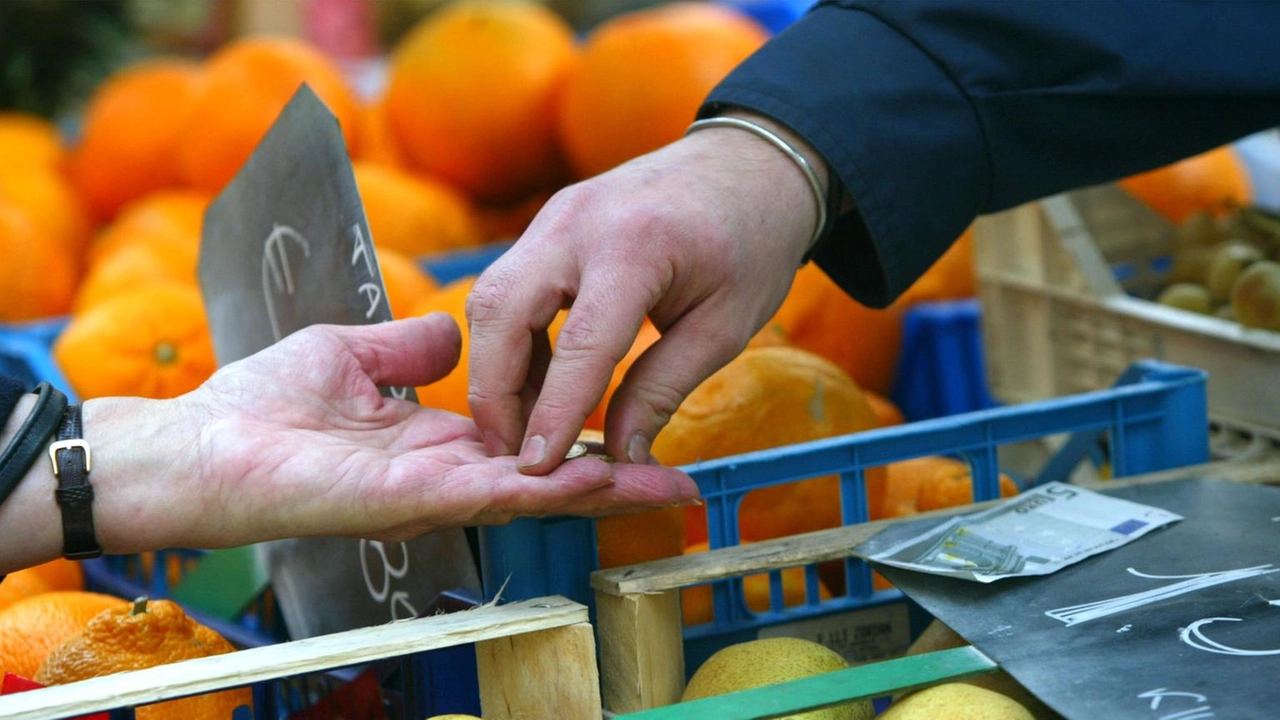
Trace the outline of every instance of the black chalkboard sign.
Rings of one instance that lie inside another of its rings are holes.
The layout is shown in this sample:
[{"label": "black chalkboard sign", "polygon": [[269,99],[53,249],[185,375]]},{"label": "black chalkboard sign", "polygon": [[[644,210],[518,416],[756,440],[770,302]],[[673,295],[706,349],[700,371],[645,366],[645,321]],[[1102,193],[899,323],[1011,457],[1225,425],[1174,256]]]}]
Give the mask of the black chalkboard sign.
[{"label": "black chalkboard sign", "polygon": [[992,658],[1046,704],[1067,718],[1201,720],[1208,718],[1268,718],[1280,716],[1280,508],[1280,489],[1205,479],[1139,485],[1107,491],[1111,495],[1175,512],[1186,519],[1117,549],[1042,577],[1009,579],[983,584],[878,565],[878,569],[908,596]]},{"label": "black chalkboard sign", "polygon": [[[204,219],[199,275],[219,364],[226,364],[247,356],[310,324],[370,324],[392,319],[378,267],[377,258],[341,130],[335,117],[309,87],[302,85],[240,172],[212,203]],[[300,638],[413,617],[434,602],[440,593],[459,589],[480,595],[479,574],[463,529],[436,532],[401,544],[342,538],[313,538],[272,542],[260,546],[291,636]],[[387,387],[383,394],[417,401],[412,388]]]}]

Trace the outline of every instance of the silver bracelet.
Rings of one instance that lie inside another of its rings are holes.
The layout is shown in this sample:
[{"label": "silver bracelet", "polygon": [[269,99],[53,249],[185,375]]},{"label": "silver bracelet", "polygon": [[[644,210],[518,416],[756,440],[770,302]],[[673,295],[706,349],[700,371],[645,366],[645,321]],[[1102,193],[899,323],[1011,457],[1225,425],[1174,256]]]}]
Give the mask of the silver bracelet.
[{"label": "silver bracelet", "polygon": [[813,246],[821,236],[827,224],[827,206],[826,197],[816,172],[810,162],[795,148],[781,137],[767,128],[748,120],[734,117],[714,117],[695,121],[685,132],[686,136],[698,130],[713,127],[731,127],[746,130],[767,141],[781,151],[796,164],[806,178],[813,192],[817,211],[817,223],[809,244]]}]

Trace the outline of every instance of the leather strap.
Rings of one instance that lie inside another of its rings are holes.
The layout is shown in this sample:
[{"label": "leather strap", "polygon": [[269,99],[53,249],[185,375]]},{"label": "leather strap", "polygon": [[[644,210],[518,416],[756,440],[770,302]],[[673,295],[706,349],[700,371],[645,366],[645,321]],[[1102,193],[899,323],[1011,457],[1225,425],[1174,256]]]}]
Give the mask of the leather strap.
[{"label": "leather strap", "polygon": [[50,446],[50,454],[58,484],[54,494],[62,513],[64,545],[63,556],[69,559],[79,560],[99,557],[104,553],[97,541],[92,512],[93,488],[89,481],[91,466],[91,450],[82,437],[80,404],[67,405],[57,441]]},{"label": "leather strap", "polygon": [[67,397],[49,383],[45,382],[38,385],[35,391],[37,398],[34,407],[7,448],[0,455],[0,503],[6,500],[43,452],[62,422],[67,403]]}]

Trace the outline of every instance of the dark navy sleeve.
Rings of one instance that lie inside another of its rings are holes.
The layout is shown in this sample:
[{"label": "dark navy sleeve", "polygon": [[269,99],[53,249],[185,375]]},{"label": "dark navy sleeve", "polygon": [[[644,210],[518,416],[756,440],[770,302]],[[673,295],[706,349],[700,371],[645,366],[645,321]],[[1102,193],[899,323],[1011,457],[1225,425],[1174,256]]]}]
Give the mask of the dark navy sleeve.
[{"label": "dark navy sleeve", "polygon": [[1109,181],[1195,154],[1280,123],[1280,55],[1272,45],[1280,23],[1280,3],[1128,0],[1089,1],[935,0],[826,0],[776,36],[726,78],[709,96],[698,114],[705,117],[732,105],[761,112],[792,128],[819,151],[850,192],[857,209],[840,217],[835,234],[814,259],[849,293],[864,304],[883,307],[905,290],[978,217],[1061,191]]}]

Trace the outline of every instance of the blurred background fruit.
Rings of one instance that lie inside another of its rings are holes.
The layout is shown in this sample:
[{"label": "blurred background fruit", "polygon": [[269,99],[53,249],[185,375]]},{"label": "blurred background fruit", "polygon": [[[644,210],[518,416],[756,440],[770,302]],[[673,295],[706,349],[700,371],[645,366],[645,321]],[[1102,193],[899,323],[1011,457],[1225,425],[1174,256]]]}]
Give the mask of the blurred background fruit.
[{"label": "blurred background fruit", "polygon": [[587,37],[580,62],[569,73],[557,106],[559,134],[576,178],[590,177],[680,138],[693,119],[700,104],[713,87],[766,40],[769,32],[749,17],[727,6],[692,2],[675,2],[617,15],[600,23]]},{"label": "blurred background fruit", "polygon": [[414,167],[452,182],[480,203],[503,203],[518,200],[537,190],[561,182],[562,160],[555,136],[554,99],[565,74],[577,58],[578,48],[570,27],[560,16],[535,3],[480,1],[450,4],[423,19],[396,47],[390,63],[386,102],[388,115],[395,138]]},{"label": "blurred background fruit", "polygon": [[194,101],[200,94],[201,68],[195,61],[156,59],[131,65],[115,73],[96,89],[81,121],[80,139],[72,159],[71,177],[81,196],[100,220],[110,220],[126,205],[153,192],[176,185],[179,179],[178,156],[184,144],[193,144],[187,130]]},{"label": "blurred background fruit", "polygon": [[249,37],[234,41],[221,48],[205,61],[203,77],[183,130],[186,141],[181,144],[178,154],[179,171],[182,180],[194,187],[217,193],[232,178],[302,83],[307,83],[336,116],[350,148],[355,148],[358,106],[346,76],[332,60],[305,42],[288,37]]}]

